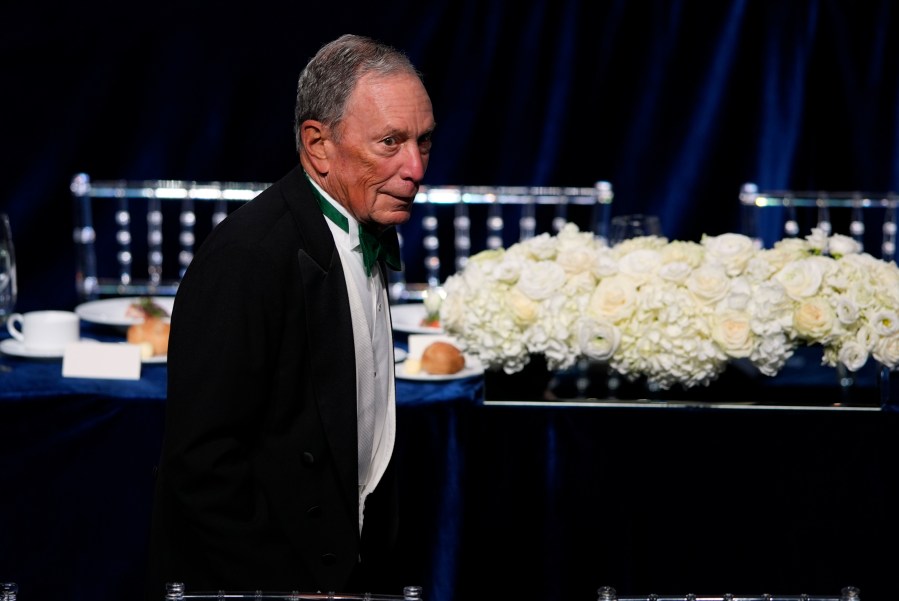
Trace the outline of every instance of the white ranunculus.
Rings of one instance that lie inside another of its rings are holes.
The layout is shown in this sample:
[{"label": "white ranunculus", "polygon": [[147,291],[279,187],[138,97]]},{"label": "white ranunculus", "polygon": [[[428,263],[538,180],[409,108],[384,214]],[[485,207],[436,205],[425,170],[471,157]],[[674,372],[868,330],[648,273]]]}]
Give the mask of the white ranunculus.
[{"label": "white ranunculus", "polygon": [[845,325],[850,325],[855,323],[859,319],[860,313],[859,307],[851,297],[845,295],[841,295],[836,299],[835,312],[839,321]]},{"label": "white ranunculus", "polygon": [[819,254],[825,252],[827,245],[828,237],[826,232],[822,228],[812,228],[810,234],[806,236],[806,240],[812,250]]},{"label": "white ranunculus", "polygon": [[621,335],[619,329],[610,323],[598,321],[591,319],[582,319],[577,324],[579,349],[584,356],[595,361],[606,362],[612,358],[620,345]]},{"label": "white ranunculus", "polygon": [[848,255],[858,254],[862,252],[862,246],[859,242],[852,238],[841,234],[834,234],[828,241],[828,254],[835,257],[842,257]]},{"label": "white ranunculus", "polygon": [[876,344],[872,354],[876,360],[885,366],[891,369],[895,369],[899,363],[899,334],[893,334],[889,336],[880,338]]},{"label": "white ranunculus", "polygon": [[899,332],[899,317],[895,311],[889,310],[880,310],[875,312],[871,321],[876,332],[880,336],[890,336]]},{"label": "white ranunculus", "polygon": [[842,364],[849,370],[855,372],[862,368],[868,360],[869,354],[867,348],[852,339],[844,343],[840,348],[838,354],[838,361]]}]

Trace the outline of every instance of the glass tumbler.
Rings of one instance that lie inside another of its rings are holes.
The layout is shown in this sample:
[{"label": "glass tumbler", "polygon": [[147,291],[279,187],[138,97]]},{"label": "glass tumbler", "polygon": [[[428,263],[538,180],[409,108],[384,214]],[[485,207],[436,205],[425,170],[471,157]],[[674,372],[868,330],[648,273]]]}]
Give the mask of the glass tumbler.
[{"label": "glass tumbler", "polygon": [[17,298],[16,260],[8,214],[0,213],[0,325],[4,324],[9,316],[15,309]]}]

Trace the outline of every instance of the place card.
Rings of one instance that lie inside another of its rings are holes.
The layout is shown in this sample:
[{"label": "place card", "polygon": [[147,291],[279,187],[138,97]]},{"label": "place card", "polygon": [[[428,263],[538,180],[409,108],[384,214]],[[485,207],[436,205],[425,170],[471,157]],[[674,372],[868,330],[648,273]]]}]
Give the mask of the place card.
[{"label": "place card", "polygon": [[92,341],[71,343],[66,347],[63,359],[62,372],[63,377],[135,380],[140,379],[141,371],[141,354],[139,345],[120,343],[107,343]]}]

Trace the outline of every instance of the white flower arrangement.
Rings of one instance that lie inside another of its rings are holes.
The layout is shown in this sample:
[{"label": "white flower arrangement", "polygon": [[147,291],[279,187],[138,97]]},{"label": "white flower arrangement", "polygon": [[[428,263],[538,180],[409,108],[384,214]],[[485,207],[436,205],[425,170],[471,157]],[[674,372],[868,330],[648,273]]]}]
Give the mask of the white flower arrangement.
[{"label": "white flower arrangement", "polygon": [[899,266],[862,253],[860,245],[850,237],[815,230],[804,239],[784,239],[769,249],[759,249],[748,236],[732,233],[702,237],[701,242],[671,241],[653,236],[630,239],[611,247],[570,222],[556,235],[543,234],[503,249],[486,250],[471,257],[464,269],[446,279],[439,318],[446,332],[455,337],[466,352],[475,354],[488,369],[503,369],[508,375],[522,370],[533,354],[544,355],[549,370],[565,370],[583,358],[608,364],[611,369],[632,381],[641,378],[665,390],[678,383],[686,388],[713,382],[733,359],[748,360],[764,375],[775,376],[800,345],[822,345],[822,364],[857,371],[872,358],[893,371],[899,363]]}]

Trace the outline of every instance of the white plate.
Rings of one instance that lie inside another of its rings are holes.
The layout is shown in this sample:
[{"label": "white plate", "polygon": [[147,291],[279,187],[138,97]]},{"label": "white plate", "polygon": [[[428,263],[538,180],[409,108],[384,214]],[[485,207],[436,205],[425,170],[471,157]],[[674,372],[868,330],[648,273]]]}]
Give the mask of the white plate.
[{"label": "white plate", "polygon": [[396,377],[399,379],[421,381],[443,381],[460,379],[480,375],[484,373],[484,369],[478,365],[467,365],[460,371],[454,374],[430,374],[422,371],[414,374],[409,374],[405,373],[406,363],[399,363],[396,368]]},{"label": "white plate", "polygon": [[[122,297],[120,298],[112,298],[86,302],[79,305],[75,308],[75,312],[83,320],[97,324],[125,327],[142,322],[141,318],[128,317],[127,312],[131,305],[140,301],[142,297]],[[152,297],[153,301],[161,307],[170,315],[173,307],[174,297]]]},{"label": "white plate", "polygon": [[438,326],[436,327],[422,326],[421,323],[426,316],[426,312],[423,303],[411,303],[403,304],[391,305],[391,312],[393,324],[393,329],[401,332],[423,334],[439,334],[443,332],[442,328]]},{"label": "white plate", "polygon": [[[65,348],[50,350],[35,350],[26,348],[24,344],[18,340],[11,338],[0,341],[0,351],[6,354],[13,356],[27,358],[48,359],[63,358]],[[90,339],[82,338],[82,342],[90,341]]]},{"label": "white plate", "polygon": [[[39,351],[27,349],[22,342],[11,338],[0,341],[0,351],[8,355],[25,358],[44,359],[61,359],[65,353],[63,349],[49,351]],[[146,359],[142,359],[142,363],[147,364],[164,364],[167,360],[167,356],[162,355],[150,357]],[[80,342],[96,342],[96,340],[88,338],[82,338]]]},{"label": "white plate", "polygon": [[[440,381],[460,379],[484,374],[484,369],[477,357],[465,354],[465,368],[454,374],[430,374],[424,371],[420,371],[416,373],[407,373],[406,369],[409,364],[409,360],[396,366],[396,377],[402,379],[424,381]],[[458,346],[457,342],[451,336],[430,334],[410,334],[408,339],[409,349],[407,359],[420,359],[425,348],[436,341],[444,341]]]},{"label": "white plate", "polygon": [[394,358],[396,363],[402,362],[407,358],[408,354],[404,349],[398,347],[394,347]]}]

